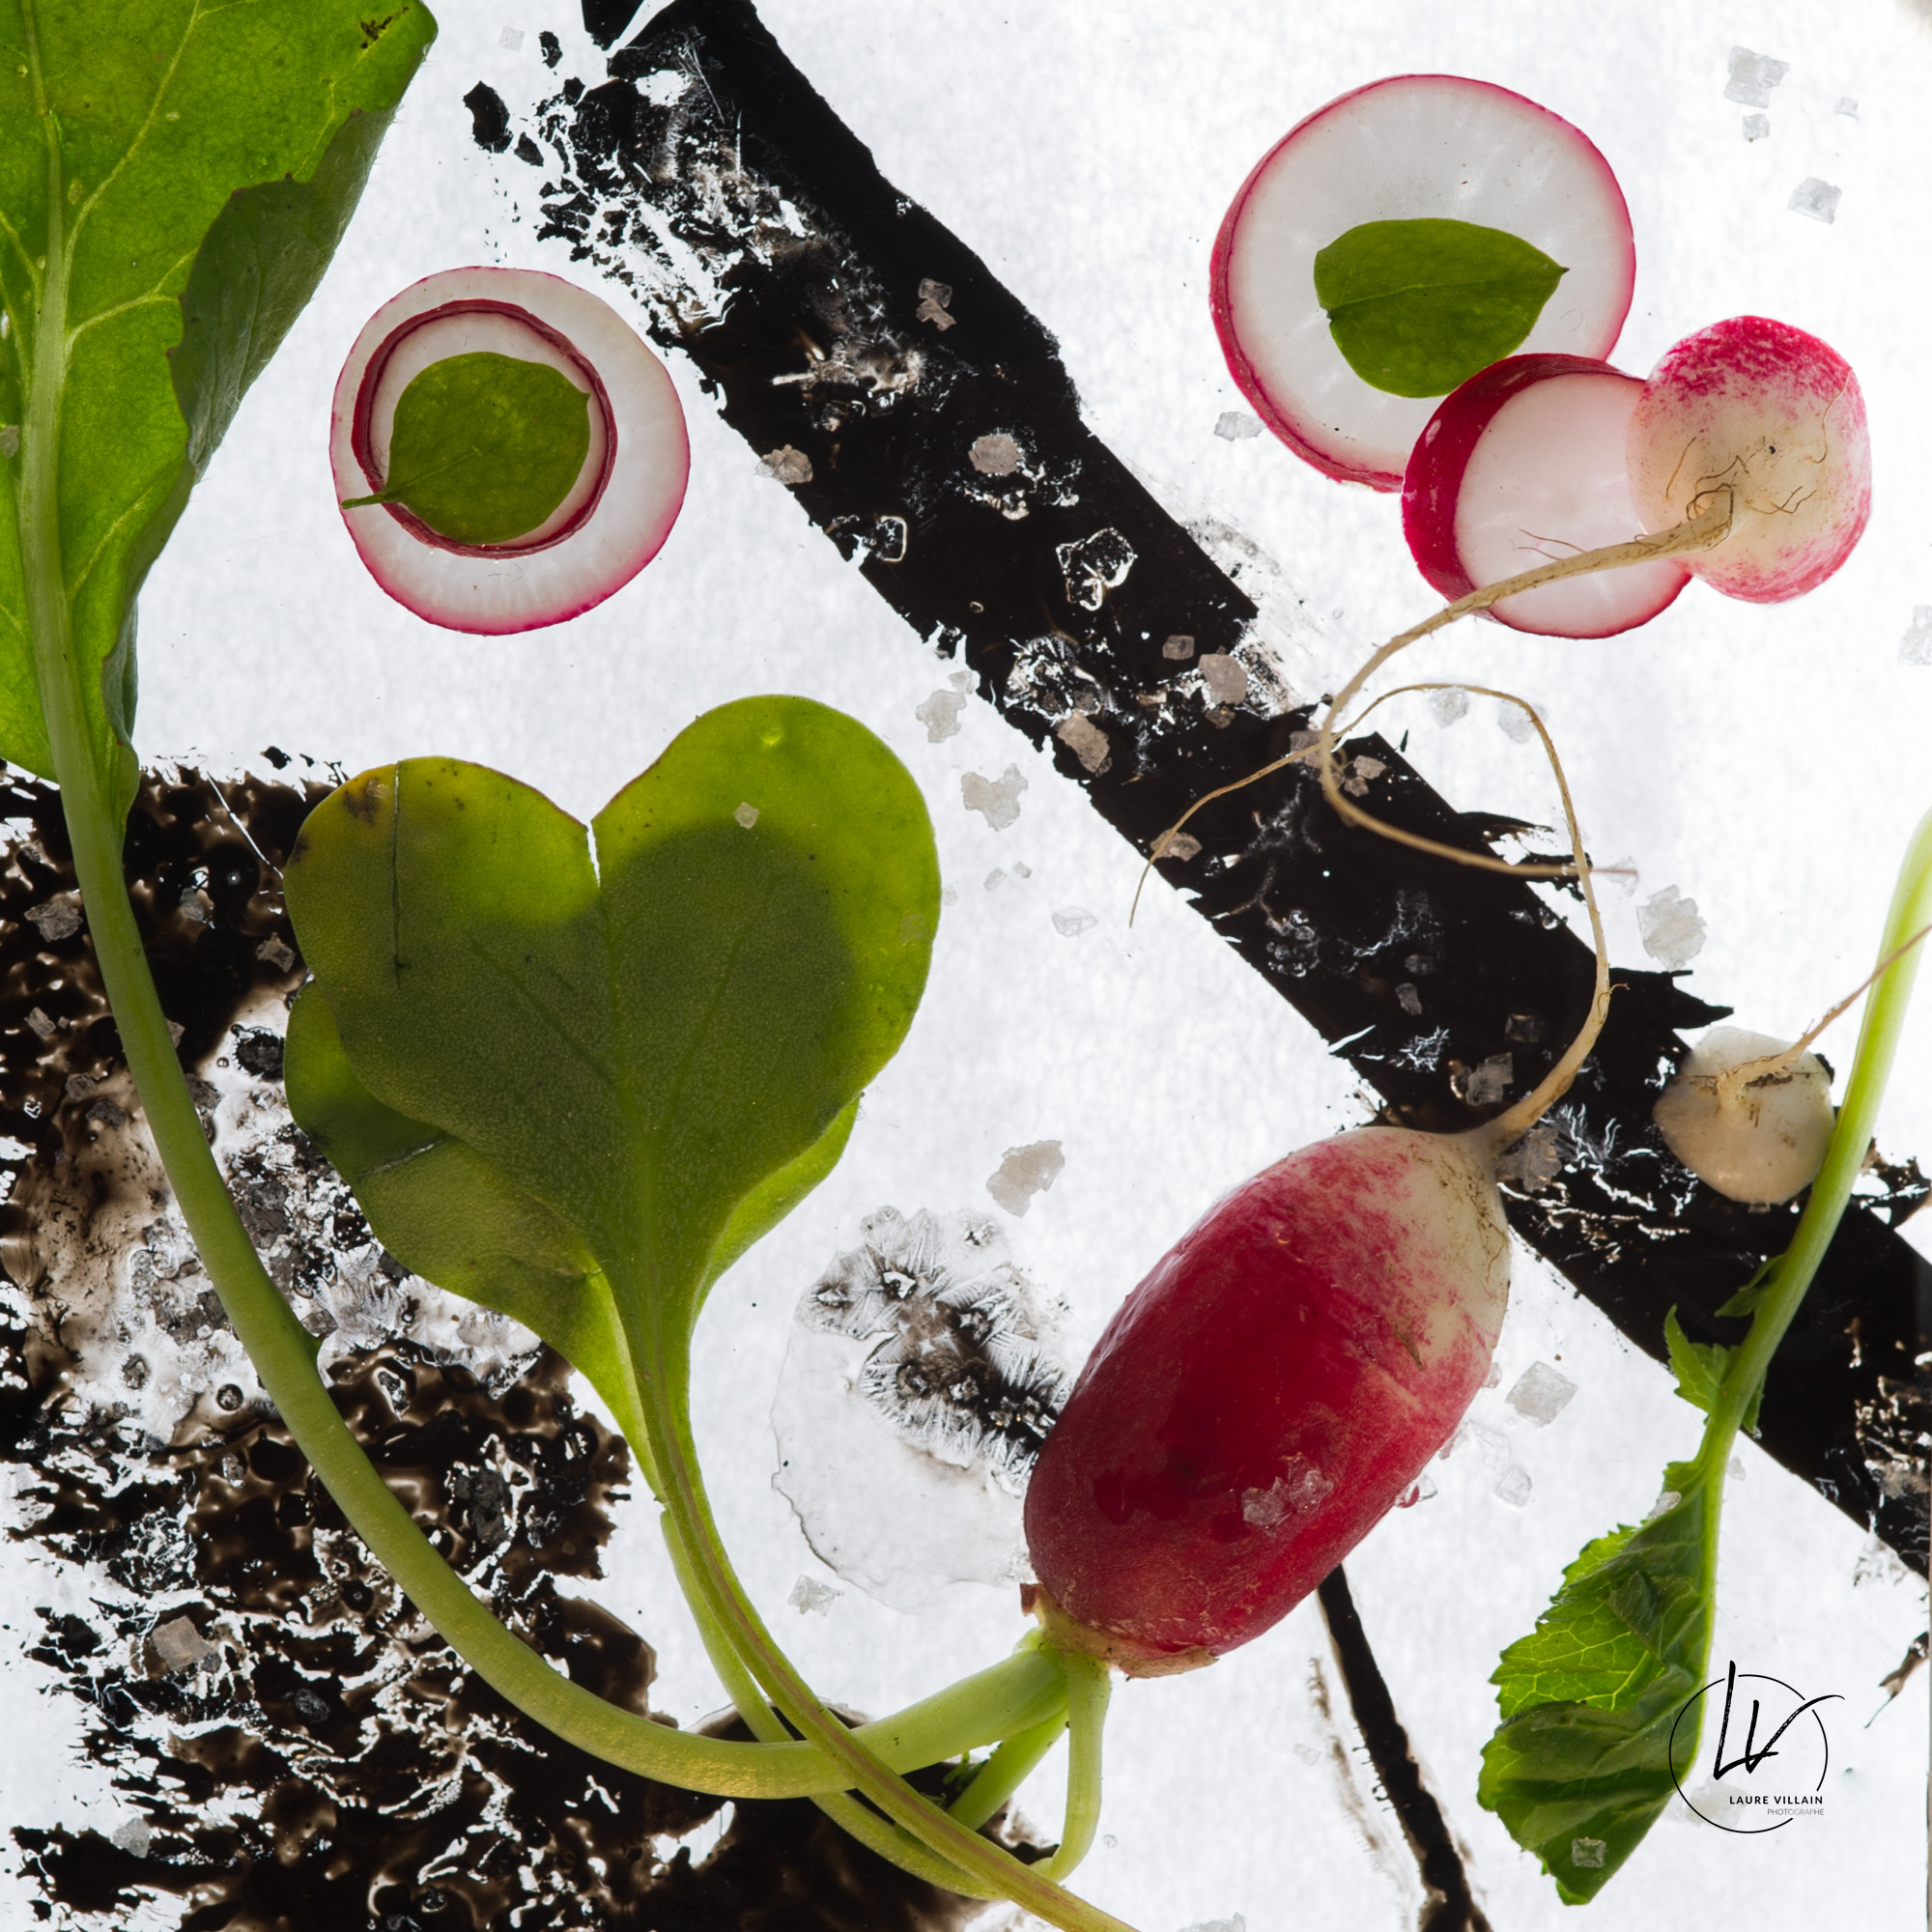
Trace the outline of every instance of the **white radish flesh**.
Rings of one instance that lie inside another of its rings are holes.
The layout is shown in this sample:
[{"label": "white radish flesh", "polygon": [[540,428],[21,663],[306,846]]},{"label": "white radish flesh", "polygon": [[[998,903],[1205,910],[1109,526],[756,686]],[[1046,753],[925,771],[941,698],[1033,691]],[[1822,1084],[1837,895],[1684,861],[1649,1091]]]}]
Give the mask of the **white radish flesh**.
[{"label": "white radish flesh", "polygon": [[1398,490],[1410,450],[1434,410],[1434,401],[1385,394],[1358,377],[1337,348],[1313,285],[1316,253],[1357,225],[1381,220],[1450,219],[1507,231],[1542,250],[1569,271],[1520,348],[1600,357],[1613,348],[1630,303],[1635,263],[1628,212],[1608,163],[1587,138],[1563,119],[1493,84],[1450,75],[1406,75],[1356,89],[1303,120],[1254,169],[1225,217],[1212,254],[1211,299],[1217,328],[1234,377],[1264,420],[1296,452],[1330,476]]},{"label": "white radish flesh", "polygon": [[[1629,423],[1644,384],[1598,360],[1561,355],[1522,355],[1495,364],[1462,385],[1440,406],[1418,440],[1404,483],[1404,530],[1419,567],[1431,585],[1451,601],[1546,562],[1632,539],[1640,529],[1625,467]],[[1690,577],[1682,561],[1668,557],[1611,571],[1575,577],[1502,600],[1488,614],[1518,630],[1572,638],[1605,638],[1649,620],[1677,597]]]},{"label": "white radish flesh", "polygon": [[1730,1027],[1717,1027],[1694,1047],[1655,1105],[1652,1116],[1673,1154],[1704,1182],[1727,1198],[1752,1205],[1773,1205],[1790,1200],[1817,1176],[1834,1124],[1828,1071],[1817,1056],[1806,1051],[1790,1064],[1752,1075],[1752,1063],[1775,1062],[1788,1051],[1789,1042]]},{"label": "white radish flesh", "polygon": [[375,494],[384,488],[396,404],[416,374],[446,357],[487,351],[554,367],[589,398],[590,445],[576,484],[544,523],[512,543],[460,545],[438,534],[400,504],[367,504],[341,512],[360,556],[384,590],[421,617],[455,630],[498,636],[563,621],[607,599],[657,554],[676,518],[688,476],[689,455],[682,411],[667,369],[630,326],[600,298],[557,277],[531,271],[473,267],[434,275],[407,289],[377,312],[358,337],[337,381],[329,451],[338,500]]},{"label": "white radish flesh", "polygon": [[1686,559],[1691,571],[1726,595],[1750,602],[1781,602],[1814,588],[1841,565],[1864,529],[1870,511],[1870,455],[1863,400],[1850,364],[1818,338],[1779,322],[1746,315],[1716,324],[1675,344],[1654,369],[1631,420],[1628,458],[1633,494],[1646,531],[1663,530],[1690,517],[1719,491],[1730,492],[1733,527],[1720,544]]}]

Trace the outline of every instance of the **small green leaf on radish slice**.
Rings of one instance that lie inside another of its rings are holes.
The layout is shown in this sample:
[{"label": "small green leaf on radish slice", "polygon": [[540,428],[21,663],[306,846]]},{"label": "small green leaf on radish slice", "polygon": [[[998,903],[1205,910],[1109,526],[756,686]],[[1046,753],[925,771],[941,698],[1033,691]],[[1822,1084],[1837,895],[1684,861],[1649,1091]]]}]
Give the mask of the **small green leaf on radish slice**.
[{"label": "small green leaf on radish slice", "polygon": [[385,488],[375,495],[344,501],[343,508],[399,502],[450,541],[478,546],[509,543],[535,530],[557,509],[578,480],[588,453],[590,399],[554,367],[486,351],[435,361],[412,379],[396,405]]},{"label": "small green leaf on radish slice", "polygon": [[[1585,1547],[1533,1633],[1505,1649],[1493,1677],[1503,1722],[1486,1747],[1477,1794],[1521,1845],[1541,1858],[1565,1903],[1586,1903],[1622,1866],[1674,1794],[1672,1732],[1681,1712],[1700,1687],[1709,1653],[1715,1532],[1708,1480],[1694,1463],[1676,1463],[1664,1471],[1667,1505],[1641,1526],[1624,1526]],[[1682,1724],[1673,1752],[1679,1768],[1689,1767],[1697,1743],[1694,1718]]]},{"label": "small green leaf on radish slice", "polygon": [[[1674,1307],[1665,1313],[1664,1331],[1671,1369],[1677,1379],[1679,1396],[1708,1414],[1736,1350],[1721,1344],[1699,1344],[1690,1340],[1679,1323]],[[1747,1411],[1743,1427],[1754,1432],[1764,1392],[1760,1385]]]},{"label": "small green leaf on radish slice", "polygon": [[1340,352],[1361,380],[1387,393],[1414,398],[1445,395],[1481,370],[1509,355],[1524,341],[1567,270],[1526,242],[1502,230],[1448,219],[1378,220],[1353,227],[1317,253],[1314,268],[1316,293]]}]

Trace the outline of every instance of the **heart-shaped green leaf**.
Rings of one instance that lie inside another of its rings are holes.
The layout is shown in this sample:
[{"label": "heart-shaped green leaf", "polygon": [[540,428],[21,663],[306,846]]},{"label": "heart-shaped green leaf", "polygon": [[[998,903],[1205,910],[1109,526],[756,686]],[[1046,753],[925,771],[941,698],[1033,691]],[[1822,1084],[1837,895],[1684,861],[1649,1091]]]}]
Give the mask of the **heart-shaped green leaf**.
[{"label": "heart-shaped green leaf", "polygon": [[396,501],[412,510],[432,529],[455,542],[478,546],[504,544],[531,533],[555,512],[580,478],[589,449],[589,398],[557,370],[546,364],[485,351],[442,358],[420,371],[407,385],[395,408],[385,487],[376,495],[345,500],[343,508]]},{"label": "heart-shaped green leaf", "polygon": [[[298,1028],[292,1041],[292,1103],[358,1187],[379,1191],[446,1139],[475,1163],[465,1186],[497,1190],[478,1223],[508,1227],[511,1197],[561,1232],[528,1255],[561,1279],[587,1258],[609,1282],[636,1357],[645,1336],[680,1347],[710,1281],[828,1172],[848,1134],[859,1092],[898,1046],[923,990],[938,911],[938,867],[923,800],[884,744],[849,718],[805,699],[764,696],[703,716],[586,828],[526,786],[478,766],[426,758],[363,775],[312,813],[287,875],[289,905],[360,1098],[329,1100],[347,1091]],[[411,1265],[458,1253],[463,1216],[425,1198],[405,1209],[393,1192],[370,1214],[384,1241]],[[472,1264],[463,1267],[496,1306],[534,1292]]]},{"label": "heart-shaped green leaf", "polygon": [[1379,220],[1355,226],[1317,253],[1314,265],[1315,289],[1338,348],[1358,377],[1384,392],[1414,398],[1443,396],[1474,374],[1513,353],[1524,341],[1567,270],[1529,243],[1504,231],[1452,219]]}]

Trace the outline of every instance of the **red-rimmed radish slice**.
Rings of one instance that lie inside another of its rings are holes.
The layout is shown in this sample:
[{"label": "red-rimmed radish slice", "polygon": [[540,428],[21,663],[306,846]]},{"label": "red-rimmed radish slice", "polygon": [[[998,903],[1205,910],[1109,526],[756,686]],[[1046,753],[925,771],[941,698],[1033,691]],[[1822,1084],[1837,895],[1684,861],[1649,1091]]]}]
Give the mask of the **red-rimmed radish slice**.
[{"label": "red-rimmed radish slice", "polygon": [[357,337],[336,384],[330,439],[330,464],[338,501],[379,493],[384,486],[396,405],[413,377],[444,358],[485,352],[554,367],[587,398],[589,446],[574,485],[542,524],[508,543],[469,546],[443,537],[400,503],[369,504],[342,511],[349,532],[370,573],[389,595],[428,621],[464,632],[499,636],[564,621],[597,605],[628,582],[661,548],[678,515],[688,476],[689,451],[681,407],[666,367],[628,324],[600,298],[560,278],[533,271],[473,266],[433,275],[405,290],[376,313]]},{"label": "red-rimmed radish slice", "polygon": [[[1448,600],[1576,553],[1627,542],[1641,531],[1625,461],[1631,423],[1646,385],[1599,360],[1555,355],[1510,357],[1469,380],[1440,405],[1417,440],[1404,480],[1404,532],[1425,579]],[[1690,579],[1683,561],[1670,557],[1546,584],[1493,606],[1489,614],[1519,631],[1577,638],[1607,637],[1647,621],[1673,601]]]},{"label": "red-rimmed radish slice", "polygon": [[1718,323],[1686,338],[1667,351],[1646,384],[1629,426],[1628,463],[1636,509],[1646,530],[1662,530],[1696,513],[1717,487],[1732,488],[1732,530],[1719,544],[1685,558],[1693,573],[1729,597],[1763,603],[1789,600],[1820,584],[1843,563],[1865,527],[1870,512],[1870,456],[1864,403],[1854,373],[1843,357],[1815,336],[1777,321],[1746,315]]},{"label": "red-rimmed radish slice", "polygon": [[1520,348],[1601,358],[1613,348],[1629,307],[1634,273],[1634,244],[1625,200],[1604,156],[1576,127],[1520,96],[1491,83],[1446,75],[1406,75],[1360,87],[1300,122],[1258,165],[1236,197],[1216,239],[1211,265],[1211,308],[1231,372],[1259,413],[1292,448],[1328,475],[1395,491],[1435,401],[1384,393],[1360,378],[1339,351],[1315,292],[1315,256],[1353,228],[1381,220],[1453,220],[1504,231],[1543,251],[1567,271]]}]

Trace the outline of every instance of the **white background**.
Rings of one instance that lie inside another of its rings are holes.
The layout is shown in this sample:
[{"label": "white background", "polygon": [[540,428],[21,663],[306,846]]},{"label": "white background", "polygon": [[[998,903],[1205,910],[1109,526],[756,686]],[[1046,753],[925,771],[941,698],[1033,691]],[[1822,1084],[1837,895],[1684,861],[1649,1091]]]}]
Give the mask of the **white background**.
[{"label": "white background", "polygon": [[[1932,242],[1932,25],[1896,0],[1810,6],[1351,3],[1326,12],[1260,4],[933,4],[884,15],[829,1],[771,0],[762,16],[898,186],[947,222],[1056,331],[1094,429],[1178,515],[1232,524],[1279,563],[1297,686],[1314,691],[1432,604],[1402,545],[1395,500],[1327,483],[1272,440],[1218,440],[1216,416],[1242,408],[1207,317],[1208,252],[1224,208],[1251,165],[1293,122],[1343,90],[1396,71],[1463,71],[1518,89],[1579,125],[1609,157],[1632,207],[1639,277],[1617,364],[1641,375],[1678,335],[1733,312],[1772,314],[1826,336],[1859,371],[1873,425],[1876,513],[1860,552],[1822,591],[1776,610],[1728,604],[1698,584],[1642,632],[1577,644],[1468,626],[1415,652],[1411,675],[1465,673],[1546,704],[1595,851],[1635,859],[1643,884],[1608,908],[1615,957],[1642,964],[1634,905],[1666,884],[1696,899],[1710,929],[1689,983],[1762,1030],[1795,1032],[1865,972],[1900,850],[1931,793],[1932,670],[1897,660],[1916,603],[1932,603],[1932,397],[1923,350]],[[982,1185],[1009,1146],[1060,1139],[1066,1171],[1009,1231],[1016,1258],[1070,1306],[1075,1349],[1213,1196],[1292,1148],[1365,1116],[1350,1080],[1290,1009],[1159,886],[1127,930],[1135,860],[1046,762],[975,702],[958,736],[932,746],[912,714],[945,671],[835,552],[672,361],[693,435],[691,495],[662,556],[610,605],[567,628],[488,642],[437,632],[392,605],[360,570],[333,509],[323,449],[334,371],[368,313],[409,280],[473,260],[573,270],[511,214],[534,171],[478,154],[460,97],[484,77],[515,103],[545,87],[535,32],[571,21],[454,0],[335,270],[239,419],[142,600],[142,751],[242,760],[271,743],[358,767],[432,751],[497,763],[586,815],[698,711],[748,691],[796,690],[846,707],[889,739],[925,788],[952,889],[925,1008],[831,1180],[719,1289],[700,1342],[699,1428],[727,1534],[752,1587],[825,1693],[877,1711],[998,1655],[1020,1631],[1011,1591],[963,1585],[916,1617],[846,1591],[823,1620],[782,1607],[795,1577],[823,1577],[770,1479],[769,1407],[794,1299],[875,1207],[993,1209]],[[1667,1818],[1580,1922],[1472,1797],[1497,1650],[1526,1630],[1582,1542],[1650,1507],[1663,1462],[1694,1445],[1697,1418],[1595,1312],[1524,1256],[1500,1353],[1504,1388],[1533,1360],[1557,1361],[1581,1392],[1547,1431],[1484,1396],[1479,1411],[1536,1483],[1527,1508],[1504,1506],[1475,1454],[1433,1465],[1440,1495],[1382,1524],[1348,1568],[1398,1703],[1497,1928],[1644,1928],[1724,1911],[1775,1932],[1836,1923],[1898,1932],[1925,1922],[1926,1672],[1881,1717],[1878,1683],[1924,1623],[1924,1588],[1893,1577],[1853,1585],[1863,1534],[1746,1444],[1727,1508],[1716,1658],[1839,1693],[1827,1815],[1757,1841]],[[1312,1605],[1208,1672],[1122,1690],[1111,1727],[1105,1842],[1078,1886],[1151,1932],[1243,1914],[1249,1932],[1413,1924],[1417,1887],[1390,1815],[1347,1778],[1308,1687],[1325,1639]],[[660,1704],[689,1719],[722,1701],[684,1625],[640,1500],[598,1595],[661,1646]],[[81,1772],[58,1776],[71,1719],[14,1665],[0,1698],[25,1723],[0,1750],[8,1822],[116,1822]],[[1409,755],[1459,806],[1547,814],[1548,784],[1483,702],[1447,732],[1416,711]],[[1915,1020],[1881,1135],[1890,1152],[1932,1151],[1932,1021]],[[1755,145],[1721,91],[1734,43],[1791,63]],[[1030,780],[1018,824],[997,835],[960,807],[959,774],[1012,764]],[[1831,227],[1786,207],[1811,175],[1844,190]],[[581,35],[566,32],[563,72],[602,73]],[[1049,915],[1078,904],[1100,923],[1068,940]],[[980,881],[1019,858],[1034,877],[988,894]],[[1045,1821],[1057,1803],[1050,1774],[1023,1801]]]}]

